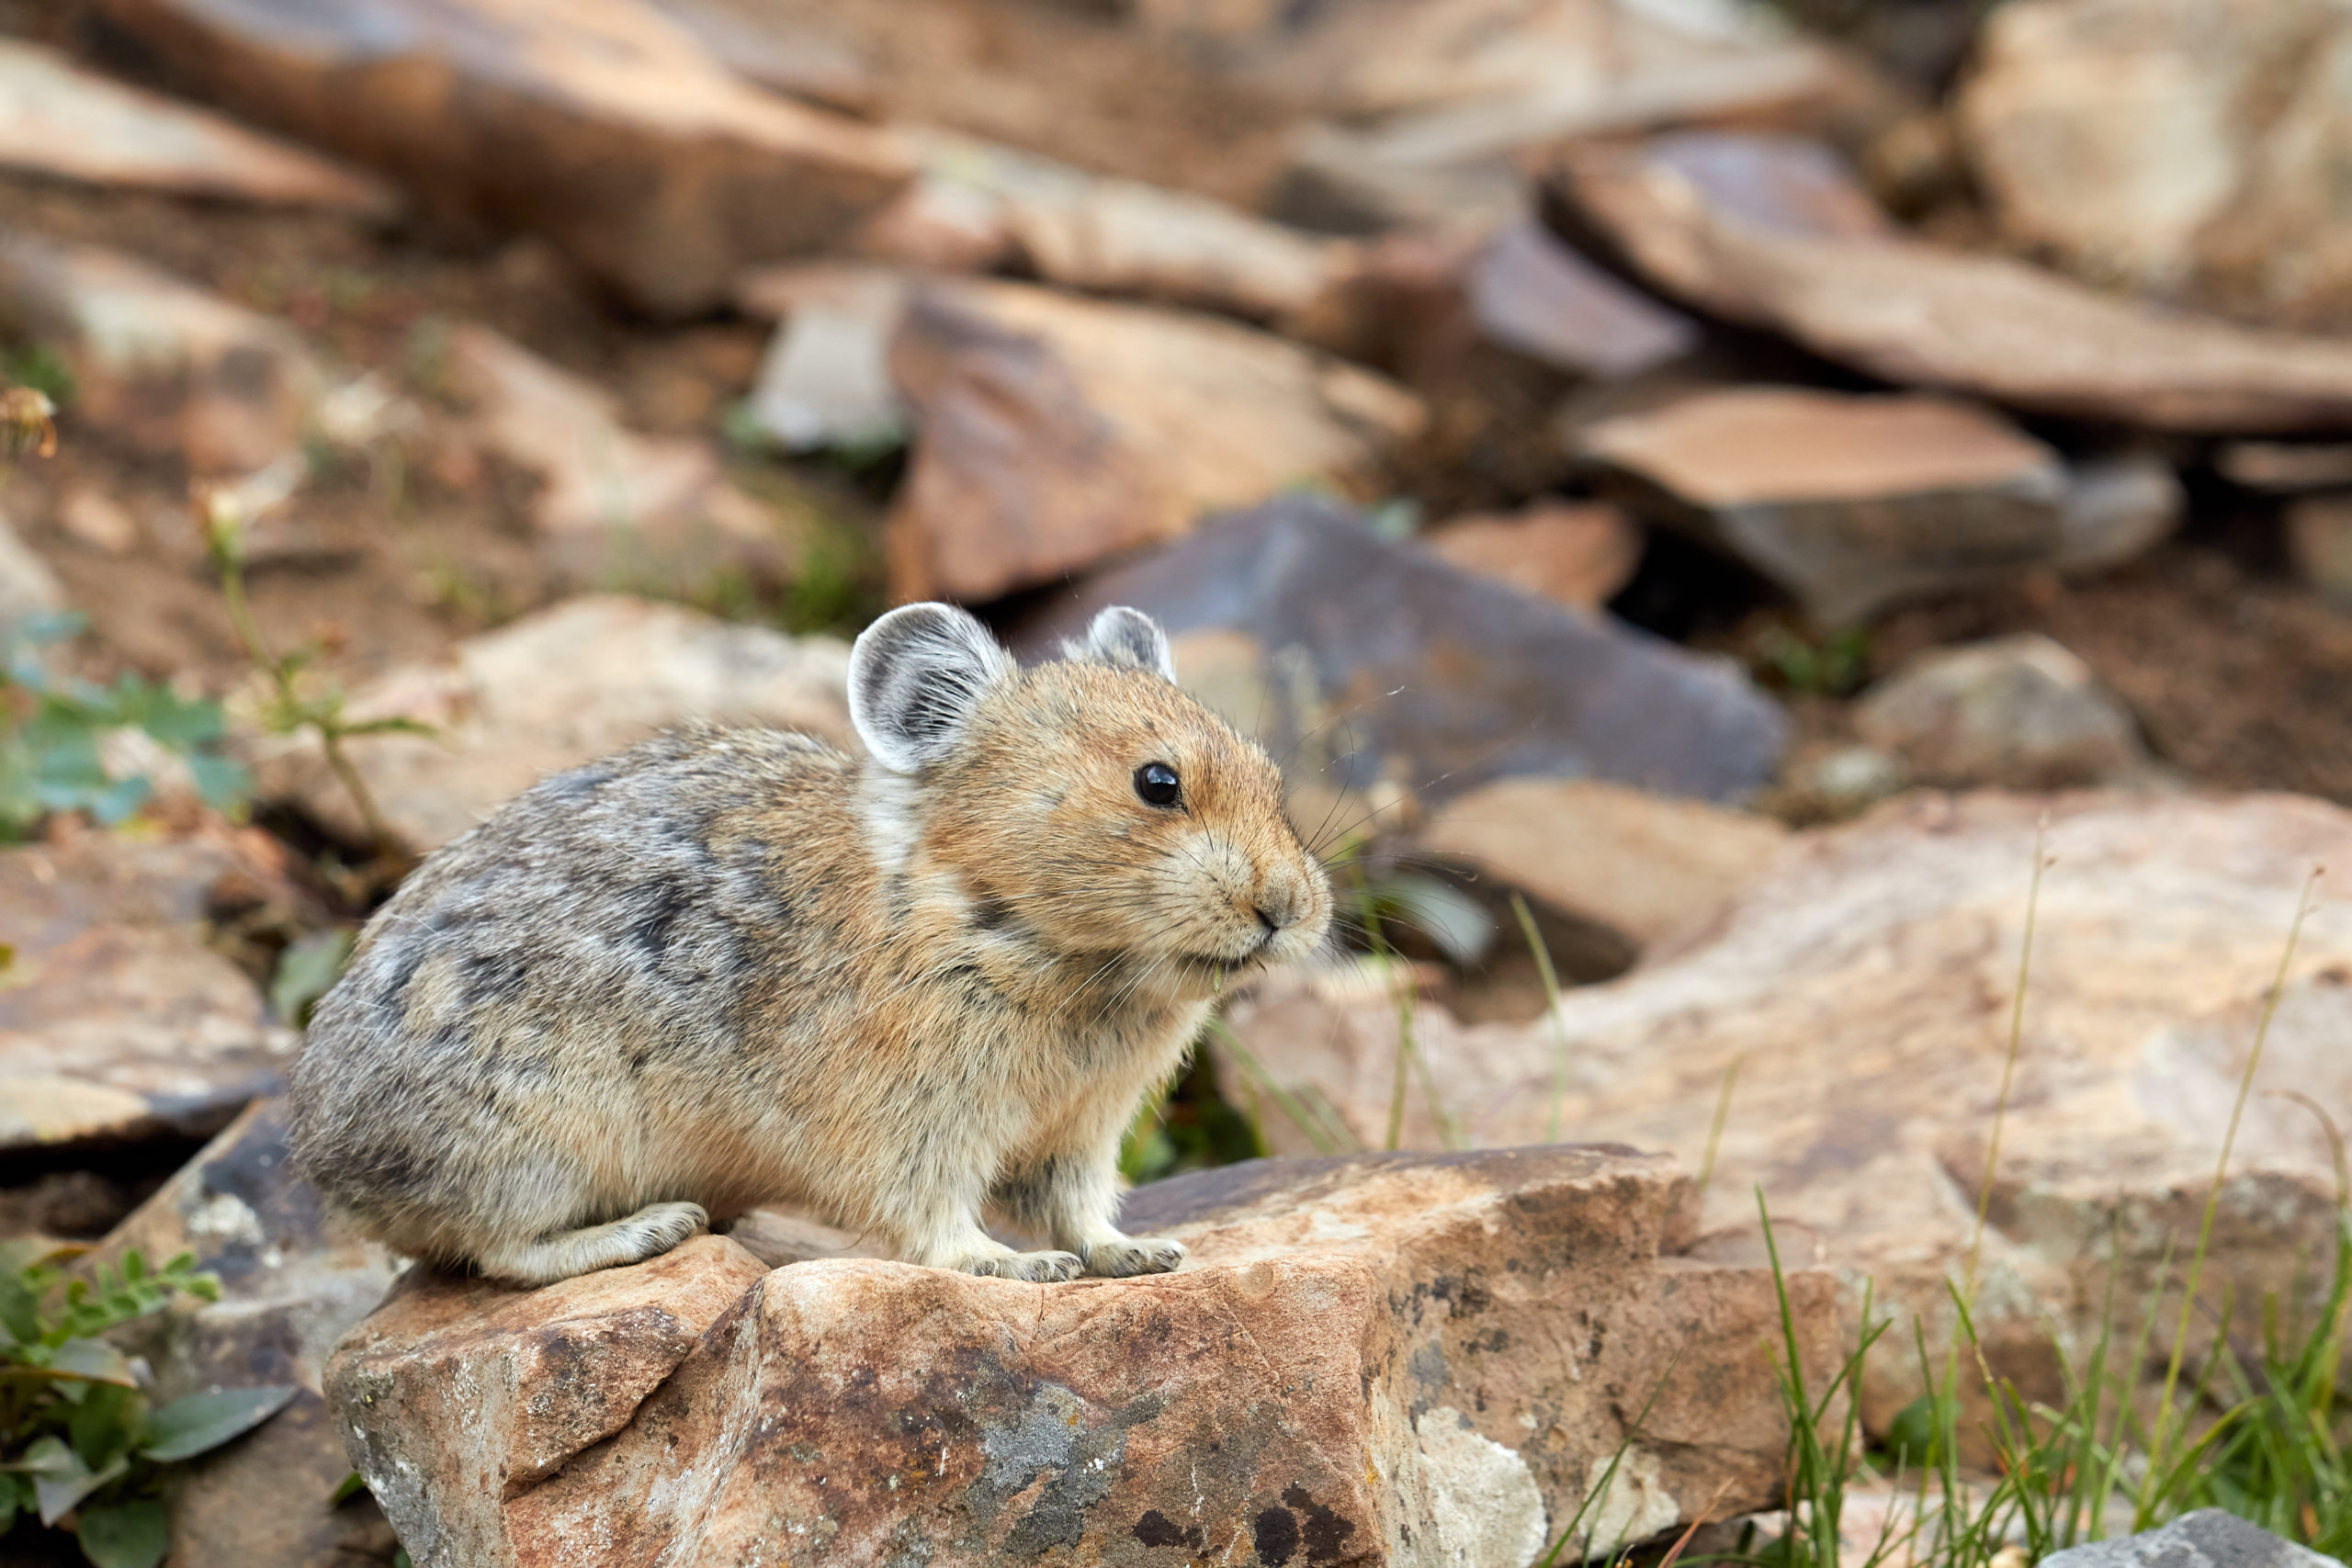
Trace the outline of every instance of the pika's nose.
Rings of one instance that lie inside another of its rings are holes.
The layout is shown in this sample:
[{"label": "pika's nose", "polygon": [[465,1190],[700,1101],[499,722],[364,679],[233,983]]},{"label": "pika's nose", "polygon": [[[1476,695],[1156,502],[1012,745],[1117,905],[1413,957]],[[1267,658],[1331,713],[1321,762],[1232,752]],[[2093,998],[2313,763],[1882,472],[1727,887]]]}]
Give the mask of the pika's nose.
[{"label": "pika's nose", "polygon": [[1277,934],[1297,919],[1296,901],[1287,891],[1270,888],[1260,893],[1252,910],[1269,934]]}]

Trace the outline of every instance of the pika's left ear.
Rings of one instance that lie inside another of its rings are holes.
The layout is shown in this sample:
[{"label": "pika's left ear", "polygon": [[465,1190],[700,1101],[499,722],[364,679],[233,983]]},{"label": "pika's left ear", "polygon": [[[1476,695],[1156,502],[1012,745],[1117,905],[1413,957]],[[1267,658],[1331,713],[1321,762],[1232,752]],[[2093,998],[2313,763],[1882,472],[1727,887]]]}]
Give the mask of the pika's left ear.
[{"label": "pika's left ear", "polygon": [[1163,628],[1146,614],[1127,606],[1111,606],[1096,615],[1083,640],[1065,640],[1063,657],[1072,661],[1089,661],[1157,673],[1173,683],[1176,672],[1169,639]]}]

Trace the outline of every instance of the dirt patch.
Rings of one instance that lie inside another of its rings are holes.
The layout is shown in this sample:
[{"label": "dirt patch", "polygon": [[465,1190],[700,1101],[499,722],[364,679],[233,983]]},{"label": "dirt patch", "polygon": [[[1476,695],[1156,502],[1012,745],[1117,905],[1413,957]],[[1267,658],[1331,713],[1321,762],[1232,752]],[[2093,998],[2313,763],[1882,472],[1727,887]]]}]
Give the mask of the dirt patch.
[{"label": "dirt patch", "polygon": [[2044,580],[2016,594],[1990,595],[1895,615],[1879,626],[1873,654],[1883,670],[1926,647],[2029,630],[2044,633],[2076,653],[2134,709],[2154,752],[2206,787],[2290,790],[2352,805],[2352,618],[2327,609],[2302,588],[2260,572],[2215,547],[2180,544],[2096,581],[2069,585]]}]

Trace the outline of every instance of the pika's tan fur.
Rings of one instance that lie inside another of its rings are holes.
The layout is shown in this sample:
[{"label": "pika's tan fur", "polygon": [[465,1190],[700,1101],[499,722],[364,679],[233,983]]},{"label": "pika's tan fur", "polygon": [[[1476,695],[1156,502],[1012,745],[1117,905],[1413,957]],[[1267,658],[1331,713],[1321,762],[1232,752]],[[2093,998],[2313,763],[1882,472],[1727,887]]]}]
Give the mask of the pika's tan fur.
[{"label": "pika's tan fur", "polygon": [[[922,604],[877,621],[853,654],[853,712],[875,758],[862,763],[808,737],[758,729],[683,731],[547,781],[430,858],[370,922],[345,977],[320,1004],[293,1084],[295,1148],[323,1191],[394,1249],[532,1284],[657,1255],[709,1220],[763,1203],[794,1204],[891,1243],[910,1261],[1030,1280],[1159,1271],[1182,1261],[1175,1243],[1126,1237],[1115,1226],[1117,1145],[1144,1096],[1178,1066],[1222,981],[1310,952],[1329,927],[1329,884],[1284,817],[1273,763],[1172,684],[1164,636],[1135,611],[1107,611],[1068,660],[1021,670],[961,611]],[[1058,1250],[1016,1254],[981,1228],[989,1209]],[[1140,794],[1137,770],[1156,761],[1180,776],[1179,802],[1154,806]]]}]

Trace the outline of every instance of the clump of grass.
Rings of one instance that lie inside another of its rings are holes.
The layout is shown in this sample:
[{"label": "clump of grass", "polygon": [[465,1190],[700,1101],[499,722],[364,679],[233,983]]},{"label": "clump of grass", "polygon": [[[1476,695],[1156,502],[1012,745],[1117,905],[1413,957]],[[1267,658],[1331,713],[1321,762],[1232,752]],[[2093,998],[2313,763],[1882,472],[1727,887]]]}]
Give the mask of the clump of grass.
[{"label": "clump of grass", "polygon": [[[2352,1206],[2338,1137],[2335,1253],[2324,1303],[2308,1324],[2291,1324],[2275,1296],[2262,1304],[2259,1348],[2247,1355],[2233,1345],[2226,1300],[2196,1359],[2201,1370],[2186,1384],[2200,1286],[2239,1125],[2319,874],[2305,885],[2258,1023],[2188,1264],[2163,1382],[2150,1416],[2136,1406],[2132,1369],[2143,1365],[2169,1292],[2154,1292],[2119,1359],[2115,1297],[2121,1259],[2111,1259],[2099,1334],[2087,1358],[2058,1358],[2066,1374],[2062,1404],[2038,1403],[1990,1368],[1973,1316],[1980,1239],[1998,1148],[1999,1110],[1963,1280],[1950,1284],[1956,1332],[1940,1373],[1931,1365],[1925,1325],[1914,1319],[1910,1335],[1926,1393],[1898,1416],[1887,1452],[1864,1452],[1856,1413],[1870,1359],[1894,1321],[1874,1317],[1867,1294],[1859,1338],[1820,1398],[1811,1397],[1769,1212],[1758,1195],[1781,1306],[1780,1380],[1790,1432],[1786,1529],[1738,1560],[1776,1568],[1876,1568],[1899,1562],[1947,1568],[2007,1568],[2105,1535],[2114,1523],[2143,1530],[2199,1507],[2222,1507],[2334,1556],[2352,1549],[2352,1411],[2337,1383],[2352,1314]],[[1910,1510],[1867,1542],[1848,1542],[1841,1530],[1849,1495],[1862,1483],[1905,1495]],[[1994,1458],[1993,1474],[1973,1478],[1961,1467],[1963,1384],[1984,1400],[1979,1436]],[[2002,1102],[2014,1076],[2042,859],[2040,835]]]}]

